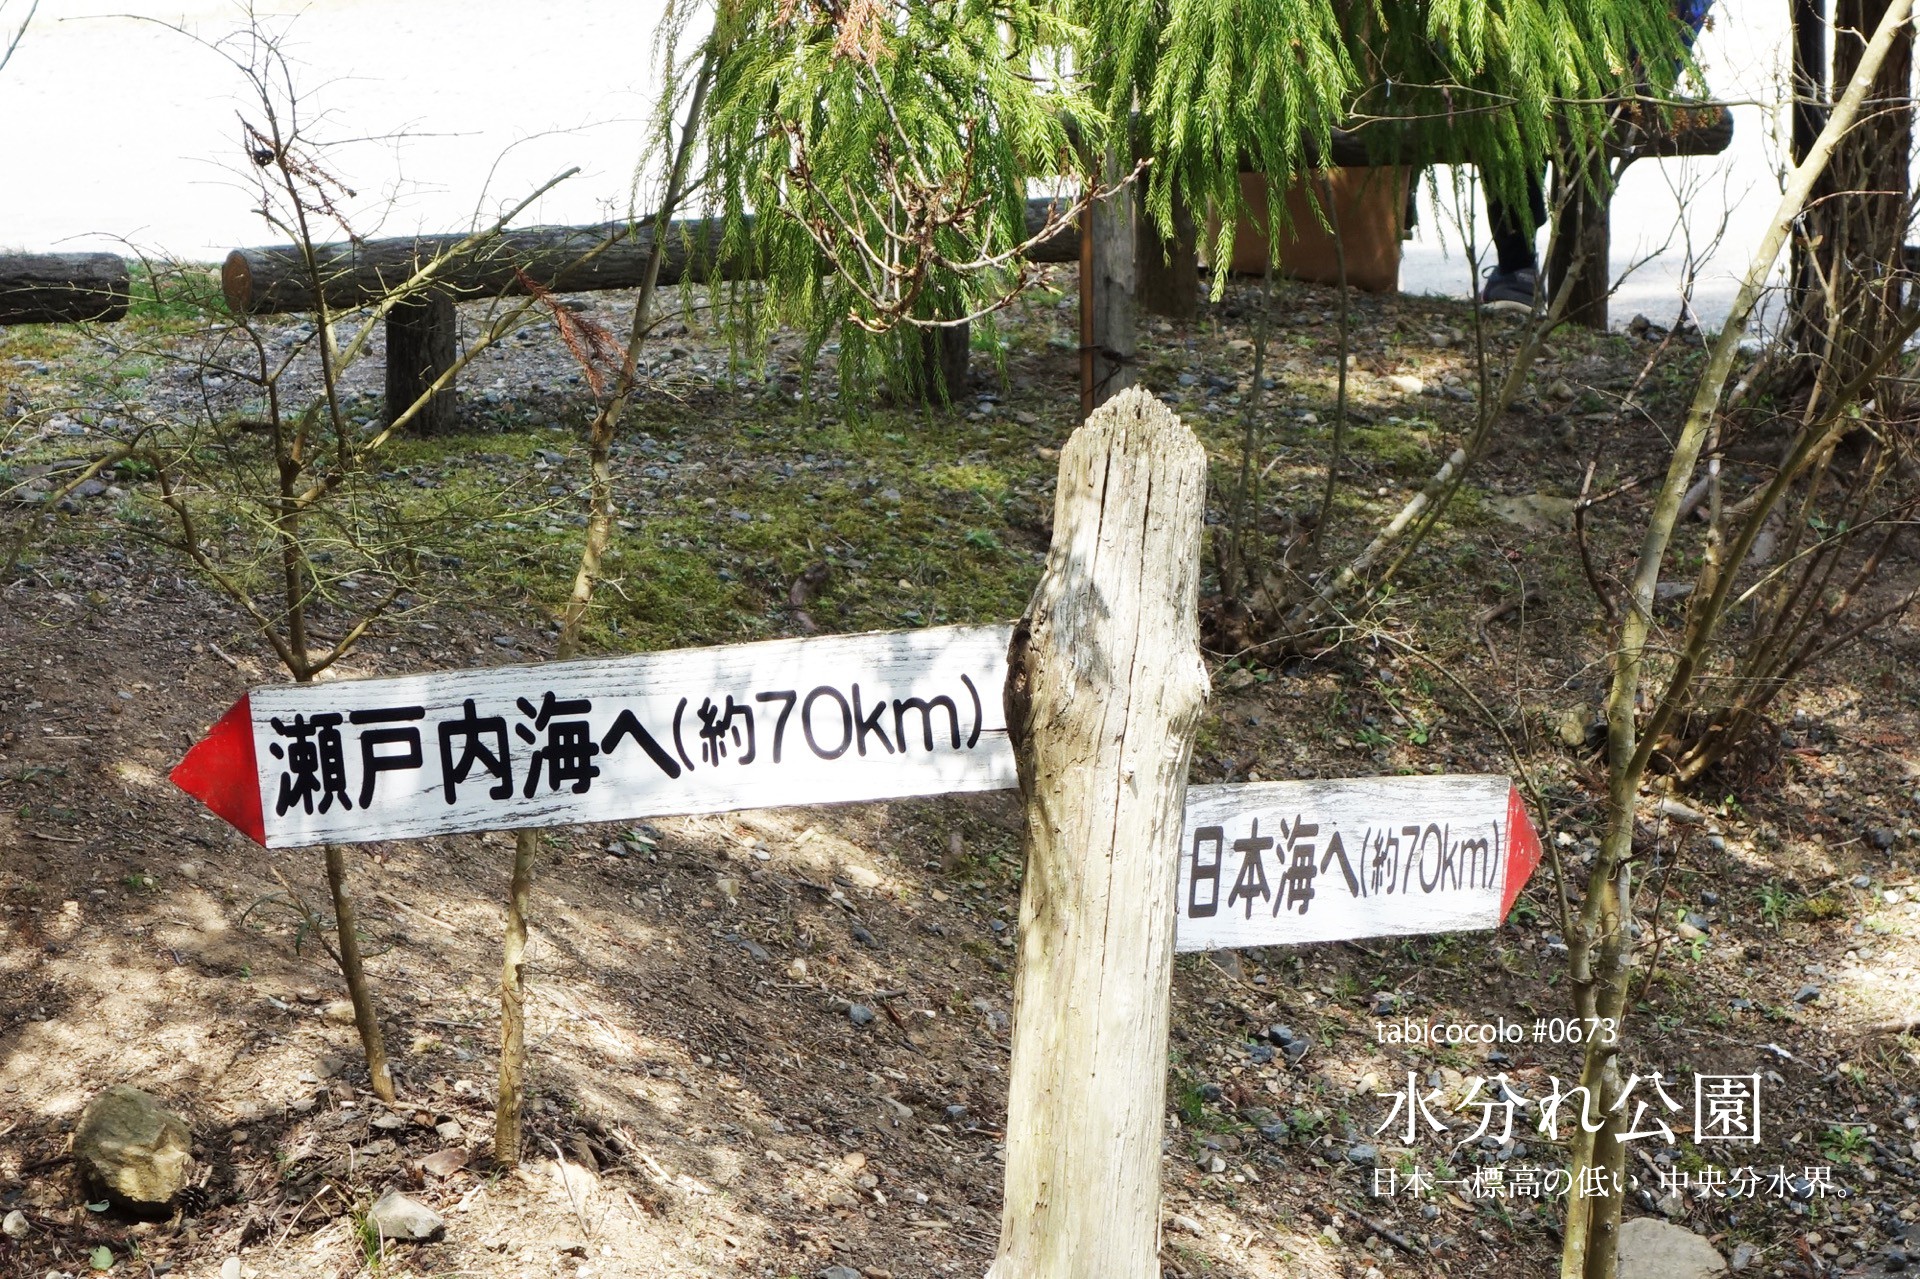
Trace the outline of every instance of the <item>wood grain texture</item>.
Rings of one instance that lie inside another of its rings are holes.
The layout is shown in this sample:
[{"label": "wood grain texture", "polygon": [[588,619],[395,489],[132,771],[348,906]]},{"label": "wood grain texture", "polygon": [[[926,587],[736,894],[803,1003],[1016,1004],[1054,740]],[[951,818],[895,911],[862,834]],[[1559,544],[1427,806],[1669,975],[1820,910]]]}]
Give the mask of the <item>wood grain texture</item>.
[{"label": "wood grain texture", "polygon": [[1027,809],[1026,856],[1019,928],[1002,1233],[990,1279],[1156,1279],[1176,858],[1193,736],[1208,694],[1197,634],[1197,585],[1205,477],[1205,453],[1190,431],[1161,403],[1136,388],[1121,393],[1089,418],[1062,450],[1050,560],[1009,656],[1008,711]]}]

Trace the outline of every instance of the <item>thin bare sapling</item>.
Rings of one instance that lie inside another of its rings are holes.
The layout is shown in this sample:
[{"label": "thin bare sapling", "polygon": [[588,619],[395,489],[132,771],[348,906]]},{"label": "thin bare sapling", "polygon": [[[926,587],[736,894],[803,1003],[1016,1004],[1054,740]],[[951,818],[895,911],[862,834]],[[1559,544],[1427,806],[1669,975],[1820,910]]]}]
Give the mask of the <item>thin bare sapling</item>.
[{"label": "thin bare sapling", "polygon": [[[1654,600],[1684,495],[1721,411],[1721,402],[1751,316],[1780,251],[1839,138],[1851,128],[1878,68],[1910,14],[1912,0],[1892,0],[1864,56],[1857,74],[1803,161],[1789,174],[1782,197],[1712,348],[1673,448],[1665,478],[1655,495],[1620,623],[1606,712],[1608,788],[1605,832],[1590,871],[1580,912],[1563,920],[1568,946],[1574,1010],[1585,1026],[1622,1026],[1629,988],[1635,859],[1633,841],[1640,788],[1651,752],[1695,670],[1683,652],[1667,680],[1666,690],[1643,725],[1637,713],[1648,660]],[[1601,1120],[1591,1133],[1583,1122],[1573,1135],[1569,1171],[1575,1188],[1594,1184],[1605,1193],[1568,1196],[1560,1279],[1617,1279],[1617,1240],[1625,1185],[1625,1083],[1619,1071],[1620,1035],[1591,1037],[1584,1052],[1581,1082]],[[1698,605],[1690,625],[1710,632],[1719,618]]]},{"label": "thin bare sapling", "polygon": [[[348,410],[342,381],[392,307],[430,287],[446,261],[488,245],[534,197],[530,197],[441,256],[425,263],[363,311],[343,342],[342,319],[324,304],[308,330],[277,333],[244,315],[211,325],[193,354],[158,348],[153,352],[189,369],[200,390],[202,412],[155,412],[136,455],[153,479],[149,496],[133,508],[134,530],[179,554],[238,606],[294,682],[310,682],[345,658],[383,617],[417,604],[432,562],[484,511],[457,497],[417,498],[381,481],[380,453],[460,368],[519,326],[532,298],[495,314],[448,370],[411,405],[391,406],[388,425],[363,429]],[[352,194],[329,172],[325,145],[310,135],[305,106],[276,35],[257,24],[210,46],[239,71],[251,92],[252,112],[240,122],[246,166],[262,216],[297,247],[315,297],[325,298],[319,245],[324,226],[352,235],[341,206]],[[335,924],[333,948],[348,987],[375,1094],[388,1101],[396,1096],[348,890],[344,851],[329,844],[324,859]]]},{"label": "thin bare sapling", "polygon": [[[640,385],[640,354],[652,329],[655,298],[667,236],[656,233],[637,291],[625,349],[610,386],[605,386],[590,362],[583,362],[591,389],[605,393],[588,429],[589,476],[587,529],[571,592],[562,610],[555,656],[562,661],[576,656],[617,523],[612,464],[612,445]],[[495,1114],[494,1155],[496,1163],[510,1167],[519,1161],[523,1140],[523,1116],[526,1087],[525,962],[531,889],[540,832],[524,828],[516,832],[502,960],[501,985],[501,1054]],[[671,74],[662,107],[663,134],[657,138],[669,156],[665,187],[653,219],[657,229],[669,226],[686,196],[694,150],[717,56],[717,46],[710,40],[702,46],[677,138],[670,127],[680,76]],[[673,44],[665,40],[665,65],[674,67]],[[670,12],[666,31],[677,31]]]}]

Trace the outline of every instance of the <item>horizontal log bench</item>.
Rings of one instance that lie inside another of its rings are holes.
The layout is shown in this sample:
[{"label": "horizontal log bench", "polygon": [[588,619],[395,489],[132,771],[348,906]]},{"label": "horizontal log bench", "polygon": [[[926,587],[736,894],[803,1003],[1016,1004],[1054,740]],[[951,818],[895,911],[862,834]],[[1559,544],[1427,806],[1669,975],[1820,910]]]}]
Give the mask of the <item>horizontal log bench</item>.
[{"label": "horizontal log bench", "polygon": [[0,254],[0,326],[120,320],[127,314],[130,302],[130,275],[126,262],[118,255],[107,253],[68,253],[60,254]]},{"label": "horizontal log bench", "polygon": [[[387,318],[386,400],[391,412],[417,401],[455,361],[455,302],[542,292],[570,293],[635,289],[643,277],[656,229],[651,224],[605,223],[508,230],[437,266],[431,287],[392,306]],[[353,309],[383,300],[427,265],[460,249],[467,235],[405,237],[314,246],[312,267],[298,245],[236,249],[227,256],[220,274],[225,301],[236,315],[254,315]],[[1618,158],[1717,154],[1732,140],[1732,113],[1716,104],[1684,107],[1642,126],[1622,119],[1609,147]],[[1168,245],[1146,226],[1136,232],[1141,304],[1159,314],[1191,314],[1198,291],[1197,259],[1191,237]],[[743,265],[724,256],[722,219],[706,218],[670,222],[658,279],[661,286],[740,278]],[[1412,156],[1405,131],[1384,120],[1333,132],[1325,159],[1336,167],[1465,162],[1446,147]],[[956,395],[968,365],[967,329],[960,324],[936,331],[934,373]],[[1034,246],[1028,260],[1043,263],[1081,262],[1081,226],[1067,225]],[[456,399],[450,380],[416,416],[423,435],[451,428]],[[1058,199],[1029,199],[1025,221],[1030,239],[1047,228]]]},{"label": "horizontal log bench", "polygon": [[[413,403],[455,363],[455,302],[508,296],[626,290],[640,286],[656,232],[651,225],[607,224],[530,228],[506,232],[437,267],[431,287],[394,305],[387,315],[386,399],[391,413]],[[239,316],[317,311],[321,302],[330,310],[343,311],[374,304],[403,286],[424,267],[458,249],[470,237],[445,234],[315,246],[311,270],[297,245],[235,249],[221,267],[222,292],[229,308]],[[670,222],[657,283],[664,286],[741,278],[740,263],[723,258],[723,219],[705,218]],[[950,394],[957,394],[967,366],[967,328],[958,324],[938,331],[936,359]],[[1069,225],[1034,246],[1028,260],[1057,264],[1079,260],[1079,230]],[[450,429],[456,398],[449,382],[416,417],[421,434]],[[1026,217],[1028,238],[1042,234],[1060,200],[1041,198],[1028,201]]]}]

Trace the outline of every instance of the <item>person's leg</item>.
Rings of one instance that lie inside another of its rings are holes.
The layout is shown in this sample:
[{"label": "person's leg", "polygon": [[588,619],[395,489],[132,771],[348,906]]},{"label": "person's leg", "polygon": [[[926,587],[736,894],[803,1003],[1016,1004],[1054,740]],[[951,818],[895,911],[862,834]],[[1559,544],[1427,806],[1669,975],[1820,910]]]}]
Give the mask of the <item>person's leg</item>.
[{"label": "person's leg", "polygon": [[1542,178],[1538,175],[1530,175],[1527,188],[1529,222],[1523,221],[1517,210],[1488,194],[1488,207],[1490,228],[1496,251],[1496,263],[1481,294],[1482,302],[1494,309],[1531,309],[1534,304],[1538,265],[1534,236],[1547,219]]}]

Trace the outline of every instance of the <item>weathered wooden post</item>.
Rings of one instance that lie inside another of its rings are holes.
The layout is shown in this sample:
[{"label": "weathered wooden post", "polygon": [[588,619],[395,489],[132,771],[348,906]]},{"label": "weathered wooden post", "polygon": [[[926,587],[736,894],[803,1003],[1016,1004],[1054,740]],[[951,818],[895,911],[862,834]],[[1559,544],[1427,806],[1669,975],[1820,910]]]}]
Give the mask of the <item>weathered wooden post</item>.
[{"label": "weathered wooden post", "polygon": [[[385,403],[390,420],[407,411],[453,367],[456,359],[457,317],[453,296],[444,290],[434,289],[399,301],[388,313],[386,327]],[[458,392],[449,380],[423,403],[408,424],[413,433],[427,438],[452,432],[458,409]]]},{"label": "weathered wooden post", "polygon": [[1597,151],[1585,164],[1556,175],[1558,220],[1553,238],[1554,250],[1548,266],[1547,298],[1555,297],[1569,274],[1577,270],[1565,315],[1567,322],[1605,332],[1609,324],[1610,266],[1610,204],[1612,177],[1605,153]]},{"label": "weathered wooden post", "polygon": [[1026,805],[1025,871],[1018,936],[1004,1209],[999,1251],[988,1279],[1156,1279],[1176,876],[1190,753],[1208,690],[1197,634],[1197,585],[1205,486],[1205,451],[1174,414],[1143,390],[1131,389],[1108,401],[1074,433],[1062,453],[1049,564],[1010,646],[1006,712]]},{"label": "weathered wooden post", "polygon": [[1109,196],[1091,202],[1082,218],[1080,281],[1082,412],[1088,414],[1134,382],[1136,345],[1134,312],[1135,273],[1134,208],[1135,194],[1132,182],[1121,182],[1129,175],[1121,152],[1110,150],[1102,159],[1102,182],[1116,187]]},{"label": "weathered wooden post", "polygon": [[1139,310],[1169,319],[1190,320],[1198,314],[1199,284],[1196,223],[1184,201],[1175,200],[1173,237],[1163,237],[1143,201],[1136,201],[1135,224],[1135,295]]}]

